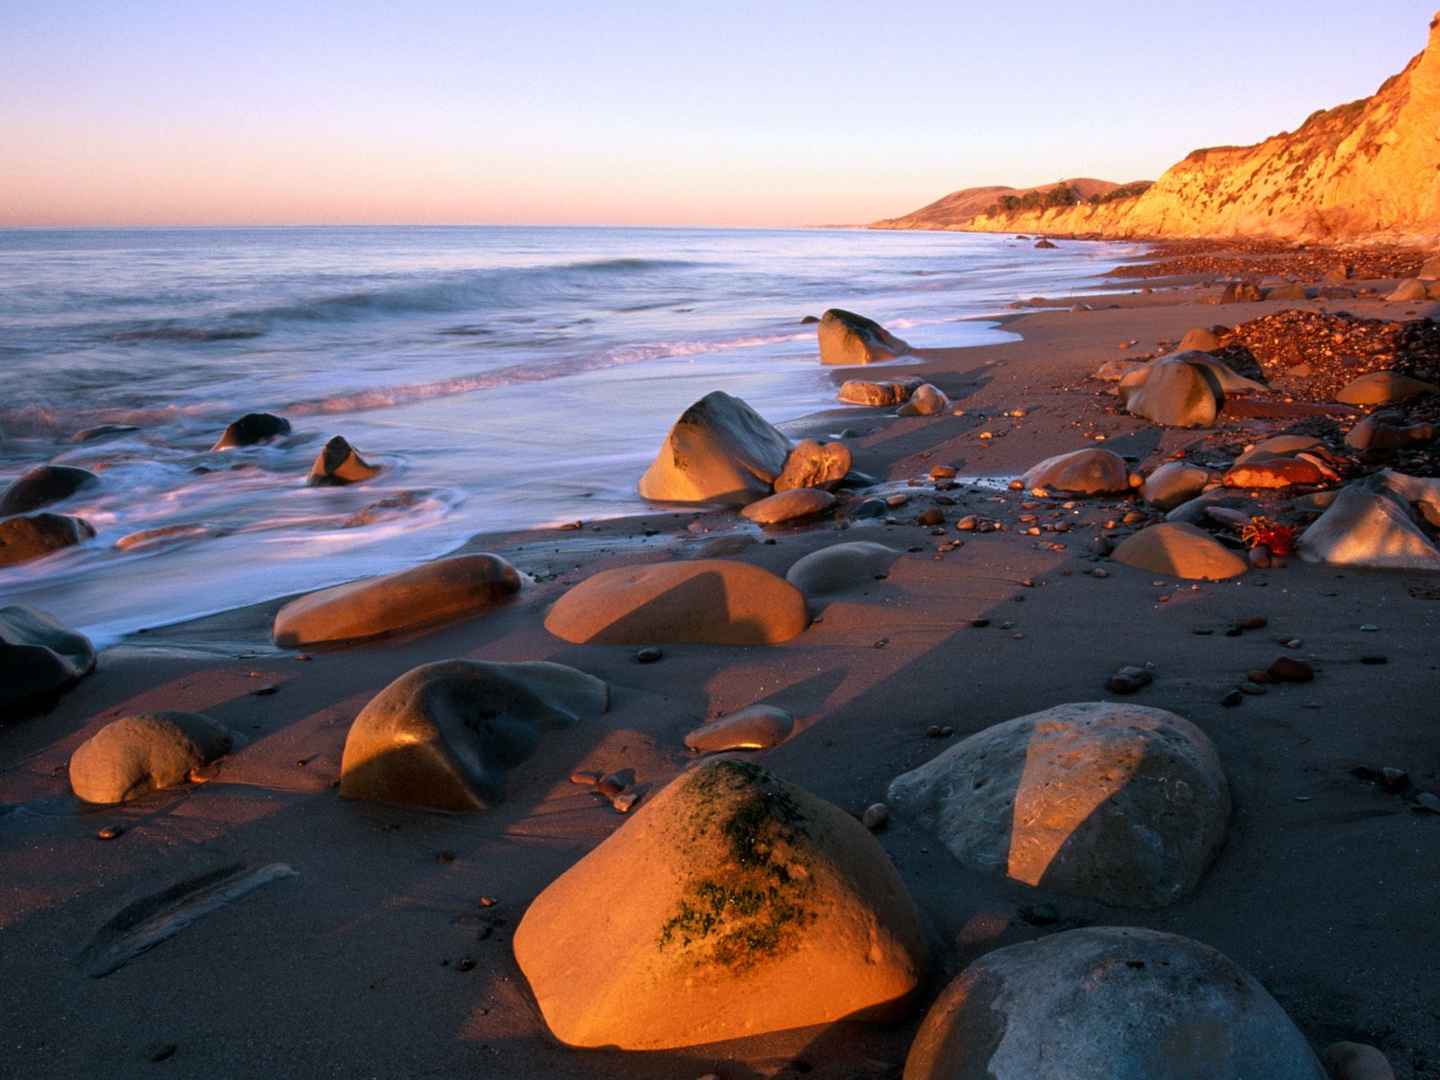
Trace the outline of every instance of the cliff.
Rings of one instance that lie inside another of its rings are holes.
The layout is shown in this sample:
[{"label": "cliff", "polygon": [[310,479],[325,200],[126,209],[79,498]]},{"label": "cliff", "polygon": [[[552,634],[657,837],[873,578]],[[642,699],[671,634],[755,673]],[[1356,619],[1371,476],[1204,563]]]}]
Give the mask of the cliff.
[{"label": "cliff", "polygon": [[956,191],[907,215],[874,223],[873,228],[898,229],[966,229],[973,220],[984,215],[1004,196],[1020,198],[1032,194],[1043,194],[1062,187],[1072,187],[1083,198],[1108,195],[1122,185],[1113,182],[1088,178],[1073,178],[1031,188],[1016,188],[1002,185],[969,188]]}]

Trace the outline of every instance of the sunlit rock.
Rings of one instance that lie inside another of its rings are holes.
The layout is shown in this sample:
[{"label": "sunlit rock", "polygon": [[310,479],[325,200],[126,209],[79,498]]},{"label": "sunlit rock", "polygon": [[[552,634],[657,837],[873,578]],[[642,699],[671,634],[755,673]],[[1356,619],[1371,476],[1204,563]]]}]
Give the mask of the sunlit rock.
[{"label": "sunlit rock", "polygon": [[837,502],[835,496],[822,488],[797,487],[761,499],[744,507],[740,514],[746,519],[761,525],[775,525],[808,519],[832,510]]},{"label": "sunlit rock", "polygon": [[1398,497],[1382,474],[1346,486],[1323,514],[1299,536],[1298,549],[1302,559],[1307,562],[1389,569],[1440,571],[1440,551],[1419,526],[1404,497]]},{"label": "sunlit rock", "polygon": [[1164,511],[1169,511],[1201,494],[1212,479],[1208,470],[1180,461],[1173,461],[1160,466],[1149,475],[1140,489],[1141,496],[1149,503]]},{"label": "sunlit rock", "polygon": [[776,477],[773,486],[776,493],[798,488],[822,488],[833,491],[850,471],[853,456],[844,443],[836,441],[822,443],[815,440],[807,439],[798,442],[788,456],[780,475]]},{"label": "sunlit rock", "polygon": [[1098,448],[1086,448],[1048,458],[1034,466],[1021,477],[1024,488],[1031,489],[1038,487],[1073,494],[1089,495],[1122,493],[1129,490],[1129,474],[1125,459],[1111,451]]},{"label": "sunlit rock", "polygon": [[1111,555],[1115,561],[1152,572],[1190,580],[1222,580],[1242,574],[1248,569],[1247,561],[1222,545],[1201,529],[1189,524],[1168,521],[1141,530],[1120,543]]},{"label": "sunlit rock", "polygon": [[911,352],[907,343],[891,334],[881,325],[863,316],[840,309],[830,309],[824,313],[817,327],[817,334],[821,363],[829,365],[860,365],[889,360]]},{"label": "sunlit rock", "polygon": [[249,413],[230,423],[211,449],[216,450],[250,446],[269,441],[291,431],[290,422],[285,418],[269,413]]},{"label": "sunlit rock", "polygon": [[648,499],[673,502],[748,502],[770,493],[791,452],[790,440],[740,399],[716,390],[688,408],[672,427],[658,455],[639,482],[639,494]]},{"label": "sunlit rock", "polygon": [[686,735],[684,741],[689,749],[701,752],[720,752],[732,750],[762,750],[778,746],[788,738],[793,727],[793,718],[790,713],[777,707],[760,704],[747,707],[727,716],[710,721]]},{"label": "sunlit rock", "polygon": [[898,416],[932,416],[944,414],[950,407],[950,401],[945,393],[931,383],[923,383],[912,393],[907,401],[897,411]]},{"label": "sunlit rock", "polygon": [[95,531],[84,519],[41,511],[27,516],[17,516],[0,520],[0,567],[32,561],[95,537]]},{"label": "sunlit rock", "polygon": [[846,403],[869,406],[896,406],[904,403],[923,382],[919,377],[882,381],[848,380],[843,383],[838,393],[838,399]]},{"label": "sunlit rock", "polygon": [[1129,412],[1164,426],[1188,428],[1212,426],[1223,404],[1224,396],[1214,375],[1207,367],[1172,358],[1154,363],[1142,383],[1121,388],[1129,391],[1121,395]]},{"label": "sunlit rock", "polygon": [[306,483],[312,486],[344,486],[368,480],[378,474],[381,469],[366,462],[352,446],[340,435],[331,438],[314,461]]},{"label": "sunlit rock", "polygon": [[210,763],[232,750],[233,737],[220,723],[200,714],[162,711],[121,718],[106,725],[74,751],[69,762],[69,779],[76,796],[87,802],[101,804],[121,803],[152,791],[185,783],[192,771]]}]

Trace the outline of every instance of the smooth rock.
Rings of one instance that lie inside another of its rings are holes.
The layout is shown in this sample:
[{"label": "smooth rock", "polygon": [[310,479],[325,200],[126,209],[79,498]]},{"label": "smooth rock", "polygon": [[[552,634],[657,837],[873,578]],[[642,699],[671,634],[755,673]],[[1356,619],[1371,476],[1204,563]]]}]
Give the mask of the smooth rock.
[{"label": "smooth rock", "polygon": [[1142,376],[1138,381],[1143,381],[1143,372],[1148,372],[1151,365],[1151,361],[1136,361],[1121,359],[1112,359],[1104,362],[1091,377],[1097,381],[1121,382],[1128,377],[1138,374]]},{"label": "smooth rock", "polygon": [[814,487],[798,487],[763,498],[744,507],[740,512],[742,517],[761,525],[778,525],[813,517],[831,511],[836,504],[836,497],[828,491]]},{"label": "smooth rock", "polygon": [[859,822],[845,812],[747,762],[721,758],[687,772],[653,797],[622,826],[543,891],[528,908],[514,936],[514,954],[552,1035],[568,1046],[644,1050],[670,1049],[846,1020],[892,1019],[903,1009],[924,978],[926,948],[916,908],[879,844]]},{"label": "smooth rock", "polygon": [[1354,449],[1365,451],[1377,451],[1400,450],[1430,445],[1440,437],[1440,425],[1424,422],[1408,424],[1390,419],[1380,414],[1372,414],[1354,426],[1346,437],[1346,444]]},{"label": "smooth rock", "polygon": [[1182,352],[1178,351],[1163,358],[1158,362],[1177,361],[1188,363],[1210,372],[1219,386],[1222,398],[1225,394],[1266,392],[1268,388],[1261,383],[1241,375],[1223,361],[1207,352],[1199,350]]},{"label": "smooth rock", "polygon": [[1383,298],[1388,302],[1408,302],[1423,301],[1428,298],[1428,291],[1424,282],[1418,279],[1406,279],[1400,281],[1392,292]]},{"label": "smooth rock", "polygon": [[1134,693],[1148,685],[1153,681],[1153,674],[1146,668],[1134,665],[1126,665],[1118,669],[1115,674],[1110,677],[1106,685],[1111,692],[1123,694]]},{"label": "smooth rock", "polygon": [[212,447],[212,451],[255,445],[288,433],[292,430],[290,422],[284,418],[270,413],[249,413],[231,423]]},{"label": "smooth rock", "polygon": [[0,517],[26,513],[68,498],[83,489],[98,483],[98,477],[89,470],[67,466],[39,465],[27,471],[9,486],[0,500]]},{"label": "smooth rock", "polygon": [[1224,840],[1230,809],[1229,787],[1216,752],[1205,734],[1187,720],[1164,710],[1109,702],[1069,703],[997,724],[961,741],[937,757],[891,782],[887,801],[894,814],[911,819],[935,835],[964,866],[1024,883],[1122,906],[1157,908],[1177,901],[1194,889]]},{"label": "smooth rock", "polygon": [[602,680],[564,665],[540,661],[509,663],[463,660],[448,660],[422,665],[397,678],[374,697],[355,719],[347,735],[341,765],[340,794],[347,798],[454,811],[485,809],[502,800],[506,772],[535,752],[544,730],[568,727],[580,721],[598,719],[608,707],[608,689]]},{"label": "smooth rock", "polygon": [[1248,302],[1257,302],[1264,299],[1264,294],[1258,285],[1248,282],[1232,282],[1226,286],[1222,292],[1219,302],[1225,304]]},{"label": "smooth rock", "polygon": [[0,606],[0,706],[6,714],[65,688],[93,670],[96,662],[96,655],[88,637],[68,630],[46,613],[21,605]]},{"label": "smooth rock", "polygon": [[833,545],[814,551],[795,562],[786,573],[785,578],[807,597],[813,598],[873,585],[877,576],[885,573],[899,556],[899,551],[881,544],[864,540]]},{"label": "smooth rock", "polygon": [[[1238,512],[1249,505],[1244,497],[1234,494],[1233,490],[1219,488],[1204,492],[1200,495],[1179,505],[1166,514],[1167,522],[1195,525],[1200,525],[1210,520],[1210,511],[1214,509],[1228,509]],[[1244,514],[1247,520],[1250,515]]]},{"label": "smooth rock", "polygon": [[597,573],[564,594],[552,607],[545,620],[545,628],[555,636],[573,643],[628,645],[687,643],[738,645],[774,644],[794,638],[808,626],[805,598],[794,586],[764,569],[739,562],[723,560],[693,560],[616,568]]},{"label": "smooth rock", "polygon": [[100,804],[118,804],[149,792],[185,783],[191,771],[208,764],[230,751],[235,740],[223,726],[208,717],[191,713],[163,711],[126,717],[110,722],[75,750],[69,761],[69,780],[76,795],[86,802]]},{"label": "smooth rock", "polygon": [[381,469],[366,462],[342,436],[337,435],[330,439],[315,460],[306,483],[313,486],[329,485],[340,486],[361,482],[377,475]]},{"label": "smooth rock", "polygon": [[743,401],[716,390],[689,407],[673,425],[658,455],[639,482],[639,494],[648,499],[673,502],[717,502],[746,503],[770,493],[791,452],[790,440]]},{"label": "smooth rock", "polygon": [[841,402],[869,406],[896,406],[904,403],[923,382],[919,377],[910,377],[903,379],[883,381],[848,380],[840,387],[838,398]]},{"label": "smooth rock", "polygon": [[1088,495],[1123,493],[1130,489],[1128,467],[1123,457],[1108,450],[1096,448],[1086,448],[1047,458],[1031,468],[1022,476],[1021,481],[1026,489],[1045,488],[1068,493]]},{"label": "smooth rock", "polygon": [[1215,328],[1198,327],[1188,330],[1181,340],[1176,351],[1182,353],[1194,351],[1212,352],[1221,348],[1221,341],[1218,331],[1224,331],[1225,328]]},{"label": "smooth rock", "polygon": [[817,334],[821,363],[829,365],[860,365],[890,360],[910,352],[909,344],[887,332],[880,324],[863,316],[840,309],[830,309],[824,313],[817,327]]},{"label": "smooth rock", "polygon": [[950,401],[943,391],[929,383],[924,383],[913,392],[909,398],[897,411],[897,415],[904,417],[917,416],[934,416],[944,414],[950,407]]},{"label": "smooth rock", "polygon": [[1188,428],[1213,426],[1224,401],[1224,396],[1215,377],[1208,368],[1174,359],[1155,362],[1143,383],[1131,390],[1125,400],[1127,411],[1165,426]]},{"label": "smooth rock", "polygon": [[1299,556],[1306,562],[1378,568],[1440,571],[1440,551],[1417,524],[1408,506],[1386,486],[1386,478],[1382,475],[1347,485],[1327,510],[1298,537]]},{"label": "smooth rock", "polygon": [[1323,451],[1325,447],[1323,441],[1313,436],[1295,435],[1281,435],[1268,438],[1250,446],[1235,459],[1234,465],[1241,465],[1257,457],[1270,456],[1289,456],[1300,452],[1316,450]]},{"label": "smooth rock", "polygon": [[807,439],[798,442],[790,453],[780,474],[776,477],[773,486],[776,493],[799,488],[822,488],[832,492],[852,469],[852,453],[842,442],[821,443],[815,440]]},{"label": "smooth rock", "polygon": [[1304,285],[1292,282],[1271,287],[1265,290],[1265,299],[1269,301],[1301,301],[1309,299],[1309,293]]},{"label": "smooth rock", "polygon": [[773,706],[752,705],[727,716],[708,722],[685,736],[684,742],[689,749],[701,752],[720,752],[734,750],[762,750],[778,746],[788,738],[793,727],[793,718],[789,712]]},{"label": "smooth rock", "polygon": [[1122,541],[1110,557],[1118,562],[1153,572],[1190,580],[1222,580],[1245,573],[1248,568],[1246,560],[1221,545],[1208,534],[1195,526],[1176,522],[1166,522],[1145,528]]},{"label": "smooth rock", "polygon": [[1223,475],[1222,482],[1226,487],[1253,489],[1275,489],[1297,485],[1311,485],[1325,483],[1336,477],[1334,472],[1321,467],[1317,460],[1281,455],[1256,453],[1247,458],[1245,462],[1236,464]]},{"label": "smooth rock", "polygon": [[1440,392],[1440,386],[1395,372],[1386,370],[1374,372],[1361,376],[1344,387],[1336,395],[1336,400],[1342,403],[1354,405],[1385,405],[1403,402],[1425,394]]},{"label": "smooth rock", "polygon": [[1201,494],[1210,482],[1211,476],[1208,470],[1180,461],[1173,461],[1160,466],[1150,474],[1140,488],[1140,495],[1150,504],[1167,512]]},{"label": "smooth rock", "polygon": [[40,558],[94,537],[95,532],[87,522],[79,518],[45,512],[30,515],[11,517],[0,521],[0,567],[14,565]]},{"label": "smooth rock", "polygon": [[1337,1042],[1327,1047],[1322,1056],[1322,1060],[1331,1080],[1395,1080],[1395,1075],[1385,1055],[1373,1046],[1351,1042]]},{"label": "smooth rock", "polygon": [[275,644],[287,648],[362,640],[478,614],[513,596],[521,587],[521,577],[509,563],[494,554],[475,554],[446,557],[398,573],[357,581],[309,594],[284,605],[276,615],[272,634]]}]

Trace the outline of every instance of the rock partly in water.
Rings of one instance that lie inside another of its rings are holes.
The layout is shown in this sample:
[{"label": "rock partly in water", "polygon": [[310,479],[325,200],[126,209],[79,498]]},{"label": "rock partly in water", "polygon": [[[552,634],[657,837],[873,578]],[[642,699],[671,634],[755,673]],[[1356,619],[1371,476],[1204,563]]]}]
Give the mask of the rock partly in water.
[{"label": "rock partly in water", "polygon": [[1127,411],[1163,426],[1188,428],[1212,426],[1223,405],[1224,394],[1210,369],[1180,360],[1168,359],[1153,364],[1144,382],[1130,389],[1124,397]]},{"label": "rock partly in water", "polygon": [[1056,249],[1058,245],[1047,239],[1042,238],[1033,245],[1036,250],[1051,250]]},{"label": "rock partly in water", "polygon": [[1432,383],[1410,377],[1394,371],[1385,370],[1372,372],[1362,376],[1349,383],[1336,394],[1336,400],[1342,403],[1354,405],[1383,405],[1400,403],[1425,394],[1440,392],[1440,388]]},{"label": "rock partly in water", "polygon": [[950,401],[945,393],[931,383],[923,383],[914,391],[906,402],[897,411],[898,416],[934,416],[944,414],[950,407]]},{"label": "rock partly in water", "polygon": [[1195,725],[1171,712],[1136,705],[1096,702],[1062,705],[995,725],[966,739],[890,784],[887,802],[894,812],[929,829],[964,866],[1031,885],[1126,906],[1157,908],[1175,902],[1194,889],[1223,842],[1230,810],[1229,786],[1212,743]]},{"label": "rock partly in water", "polygon": [[778,525],[808,519],[832,510],[836,504],[836,497],[828,491],[814,487],[798,487],[766,497],[748,505],[741,510],[742,517],[761,525]]},{"label": "rock partly in water", "polygon": [[1166,512],[1200,495],[1211,481],[1211,475],[1206,469],[1179,461],[1173,461],[1165,464],[1154,470],[1146,479],[1140,490],[1141,496],[1149,503]]},{"label": "rock partly in water", "polygon": [[1387,483],[1385,473],[1346,486],[1326,511],[1299,536],[1298,551],[1305,562],[1387,569],[1440,571],[1440,551],[1419,526],[1404,498],[1396,495]]},{"label": "rock partly in water", "polygon": [[788,738],[793,728],[793,717],[786,710],[766,705],[752,705],[727,716],[708,722],[685,736],[684,742],[689,749],[700,752],[721,752],[735,750],[762,750],[778,746]]},{"label": "rock partly in water", "polygon": [[1097,448],[1087,448],[1050,457],[1035,465],[1022,476],[1021,481],[1026,489],[1042,488],[1073,494],[1087,495],[1124,493],[1130,490],[1128,467],[1123,457],[1108,450]]},{"label": "rock partly in water", "polygon": [[514,934],[514,953],[550,1031],[565,1045],[640,1050],[670,1049],[846,1020],[889,1020],[902,1011],[923,981],[927,950],[916,909],[884,851],[866,829],[849,814],[749,762],[721,759],[702,765],[674,781],[536,898]]},{"label": "rock partly in water", "polygon": [[68,630],[47,614],[21,605],[0,606],[0,708],[7,714],[39,701],[67,687],[94,669],[97,656],[88,638]]},{"label": "rock partly in water", "polygon": [[98,477],[88,470],[69,466],[41,465],[29,470],[11,484],[0,499],[0,517],[26,513],[68,498],[83,489],[98,483]]},{"label": "rock partly in water", "polygon": [[152,791],[185,783],[193,770],[203,767],[229,752],[235,743],[231,734],[219,723],[201,714],[162,711],[121,718],[109,723],[74,751],[69,763],[70,786],[82,801],[99,804],[121,803]]},{"label": "rock partly in water", "polygon": [[777,644],[797,636],[809,625],[804,596],[791,584],[764,569],[744,563],[725,560],[696,560],[623,567],[600,572],[566,592],[552,607],[545,620],[545,628],[556,637],[577,644],[637,645],[679,643],[739,645]]},{"label": "rock partly in water", "polygon": [[817,333],[821,363],[829,365],[860,365],[890,360],[910,352],[910,346],[884,329],[881,325],[863,316],[840,309],[830,309],[824,313],[817,327]]},{"label": "rock partly in water", "polygon": [[567,666],[541,661],[514,663],[451,660],[421,665],[395,680],[367,704],[349,729],[342,758],[340,794],[347,798],[452,811],[487,809],[502,799],[506,772],[535,753],[543,732],[598,718],[608,707],[608,689],[602,680]]},{"label": "rock partly in water", "polygon": [[1121,542],[1111,555],[1115,561],[1152,572],[1190,580],[1223,580],[1245,573],[1249,567],[1246,560],[1223,546],[1200,528],[1187,524],[1167,521],[1144,529]]},{"label": "rock partly in water", "polygon": [[372,478],[381,471],[380,467],[372,465],[365,461],[346,439],[337,435],[330,439],[315,460],[306,482],[311,486],[332,485],[337,486],[354,484]]},{"label": "rock partly in water", "polygon": [[289,648],[363,640],[479,614],[513,596],[521,587],[521,577],[505,559],[488,553],[447,557],[405,571],[321,590],[289,602],[276,614],[272,637],[278,646]]},{"label": "rock partly in water", "polygon": [[869,406],[896,406],[904,403],[924,381],[916,377],[883,381],[848,380],[842,384],[837,397],[841,402]]},{"label": "rock partly in water", "polygon": [[781,472],[772,484],[776,493],[800,488],[821,488],[833,491],[850,471],[852,464],[851,451],[841,442],[821,442],[811,439],[799,441],[788,456]]},{"label": "rock partly in water", "polygon": [[1094,927],[1058,933],[1035,941],[994,950],[973,963],[941,993],[916,1034],[904,1070],[904,1080],[1210,1080],[1222,1077],[1273,1080],[1327,1080],[1307,1040],[1259,982],[1222,954],[1192,939],[1141,928]]},{"label": "rock partly in water", "polygon": [[795,562],[786,573],[786,579],[808,597],[815,598],[872,585],[877,577],[884,575],[899,556],[899,552],[882,544],[866,541],[857,541],[833,545],[814,551]]},{"label": "rock partly in water", "polygon": [[94,537],[94,529],[83,519],[46,512],[13,517],[0,520],[0,567],[13,565],[37,559]]},{"label": "rock partly in water", "polygon": [[772,492],[774,482],[784,468],[792,449],[790,440],[743,401],[716,390],[689,407],[673,425],[660,452],[639,482],[639,494],[648,499],[671,502],[717,502],[746,503]]},{"label": "rock partly in water", "polygon": [[249,413],[231,423],[212,447],[212,451],[255,445],[290,433],[291,425],[287,419],[270,413]]}]

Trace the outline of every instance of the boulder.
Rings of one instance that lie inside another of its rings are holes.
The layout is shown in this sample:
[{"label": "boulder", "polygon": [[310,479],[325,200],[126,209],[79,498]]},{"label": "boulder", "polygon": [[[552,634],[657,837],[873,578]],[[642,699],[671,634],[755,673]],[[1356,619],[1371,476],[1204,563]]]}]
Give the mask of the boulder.
[{"label": "boulder", "polygon": [[89,470],[67,466],[39,465],[26,472],[9,486],[0,500],[0,517],[26,513],[68,498],[80,490],[98,483],[98,477]]},{"label": "boulder", "polygon": [[534,899],[513,936],[514,954],[550,1031],[564,1045],[639,1050],[671,1049],[847,1020],[893,1020],[923,982],[927,951],[917,910],[877,840],[849,814],[749,762],[721,759],[704,763],[674,781]]},{"label": "boulder", "polygon": [[1327,1080],[1307,1040],[1260,983],[1221,953],[1189,938],[1141,928],[1089,927],[991,951],[973,963],[939,995],[917,1033],[904,1067],[904,1080],[1296,1080]]},{"label": "boulder", "polygon": [[1149,475],[1140,489],[1141,496],[1152,505],[1167,512],[1200,495],[1211,481],[1209,470],[1180,461],[1172,461],[1160,466]]},{"label": "boulder", "polygon": [[890,360],[910,352],[909,344],[887,332],[880,324],[863,316],[840,309],[830,309],[824,313],[817,327],[817,333],[821,363],[829,365],[860,365]]},{"label": "boulder", "polygon": [[521,577],[507,561],[491,553],[446,557],[404,571],[329,588],[296,599],[282,607],[275,617],[272,636],[277,646],[292,648],[363,640],[478,614],[514,595],[521,587]]},{"label": "boulder", "polygon": [[1418,279],[1406,279],[1400,281],[1392,292],[1387,295],[1384,299],[1391,302],[1411,302],[1427,300],[1428,295],[1427,289],[1424,282]]},{"label": "boulder", "polygon": [[1395,1074],[1384,1054],[1373,1046],[1352,1042],[1337,1042],[1327,1047],[1322,1056],[1323,1063],[1331,1080],[1395,1080]]},{"label": "boulder", "polygon": [[1045,250],[1055,249],[1059,246],[1047,239],[1042,238],[1034,244],[1034,249]]},{"label": "boulder", "polygon": [[1265,297],[1259,285],[1248,282],[1233,282],[1225,286],[1218,303],[1226,304],[1261,301]]},{"label": "boulder", "polygon": [[1267,301],[1303,301],[1309,299],[1309,291],[1300,283],[1286,283],[1266,289],[1264,296]]},{"label": "boulder", "polygon": [[858,541],[833,545],[814,551],[797,560],[786,573],[786,579],[809,598],[816,598],[852,589],[872,585],[877,577],[884,575],[899,556],[899,552],[882,544],[865,541]]},{"label": "boulder", "polygon": [[1108,450],[1097,448],[1086,448],[1047,458],[1027,471],[1021,479],[1027,489],[1039,487],[1074,494],[1088,495],[1125,493],[1130,489],[1128,468],[1124,458]]},{"label": "boulder", "polygon": [[1280,435],[1265,439],[1246,448],[1235,460],[1234,465],[1243,464],[1258,456],[1283,455],[1290,455],[1306,451],[1318,450],[1323,452],[1325,448],[1323,441],[1313,436],[1297,435]]},{"label": "boulder", "polygon": [[933,416],[942,414],[950,408],[950,401],[943,391],[929,383],[924,383],[912,393],[910,397],[897,411],[898,416]]},{"label": "boulder", "polygon": [[1364,451],[1389,451],[1429,445],[1440,437],[1440,425],[1424,422],[1408,423],[1376,413],[1369,416],[1353,427],[1346,437],[1346,444],[1354,449]]},{"label": "boulder", "polygon": [[109,723],[75,750],[68,765],[71,787],[79,798],[89,803],[112,804],[124,802],[151,791],[186,783],[192,770],[207,765],[230,751],[235,740],[223,726],[203,715],[181,712],[163,711],[125,717]]},{"label": "boulder", "polygon": [[1426,260],[1419,271],[1418,278],[1423,281],[1433,281],[1440,280],[1440,255],[1432,256]]},{"label": "boulder", "polygon": [[684,742],[689,749],[699,752],[722,752],[734,750],[762,750],[778,746],[788,738],[793,727],[793,718],[789,712],[773,706],[753,705],[726,716],[706,723],[685,736]]},{"label": "boulder", "polygon": [[43,698],[65,688],[94,669],[97,656],[88,638],[68,630],[47,614],[21,605],[0,606],[0,714],[8,715],[12,709]]},{"label": "boulder", "polygon": [[12,517],[0,521],[0,568],[40,558],[93,537],[96,533],[87,522],[78,518],[45,512],[31,515]]},{"label": "boulder", "polygon": [[1221,333],[1228,333],[1228,328],[1220,327],[1207,328],[1197,327],[1186,332],[1177,349],[1179,353],[1194,351],[1213,352],[1221,347]]},{"label": "boulder", "polygon": [[1330,507],[1299,536],[1297,549],[1305,562],[1375,568],[1440,571],[1440,552],[1417,524],[1407,504],[1393,493],[1382,474],[1349,485],[1342,489]]},{"label": "boulder", "polygon": [[624,567],[599,572],[568,591],[552,607],[545,620],[545,628],[556,637],[577,644],[633,645],[679,643],[742,645],[775,644],[795,637],[809,625],[804,596],[792,585],[760,567],[728,560],[697,560]]},{"label": "boulder", "polygon": [[1223,394],[1267,392],[1268,388],[1261,383],[1240,374],[1222,359],[1206,351],[1193,350],[1188,352],[1178,352],[1162,358],[1162,360],[1177,360],[1204,368],[1213,374]]},{"label": "boulder", "polygon": [[1275,489],[1298,485],[1323,484],[1338,477],[1314,457],[1259,453],[1250,455],[1243,463],[1237,463],[1223,475],[1224,486],[1235,488]]},{"label": "boulder", "polygon": [[1340,263],[1331,266],[1325,273],[1322,278],[1323,283],[1332,285],[1346,283],[1353,275],[1353,267],[1348,264]]},{"label": "boulder", "polygon": [[828,491],[819,488],[797,487],[759,500],[743,508],[740,513],[746,519],[762,525],[778,525],[809,518],[832,510],[837,502],[835,496]]},{"label": "boulder", "polygon": [[452,811],[487,809],[503,799],[506,772],[535,753],[543,731],[568,727],[582,720],[597,720],[608,708],[608,688],[602,680],[564,665],[540,661],[510,663],[464,660],[448,660],[422,665],[397,678],[372,699],[355,719],[347,735],[341,763],[340,795],[347,798]]},{"label": "boulder", "polygon": [[892,811],[934,834],[964,866],[1026,884],[1123,906],[1159,908],[1179,900],[1195,888],[1224,841],[1230,809],[1229,786],[1212,743],[1194,724],[1166,710],[1109,702],[1064,704],[997,724],[959,742],[934,759],[892,781],[887,799]]},{"label": "boulder", "polygon": [[289,433],[292,427],[287,419],[270,413],[249,413],[231,423],[212,447],[212,451],[255,445]]},{"label": "boulder", "polygon": [[343,437],[337,435],[330,439],[315,460],[306,482],[313,486],[326,485],[348,485],[370,479],[379,473],[381,469],[366,462]]},{"label": "boulder", "polygon": [[1132,384],[1145,381],[1142,373],[1147,373],[1151,365],[1151,361],[1136,361],[1121,359],[1112,359],[1104,362],[1091,377],[1099,381],[1122,382],[1129,378]]},{"label": "boulder", "polygon": [[1224,489],[1212,489],[1175,507],[1166,514],[1166,522],[1194,525],[1199,525],[1211,520],[1209,512],[1212,508],[1223,508],[1239,511],[1248,506],[1248,500]]},{"label": "boulder", "polygon": [[1115,561],[1152,572],[1190,580],[1223,580],[1243,573],[1249,568],[1246,560],[1220,544],[1207,533],[1192,525],[1169,521],[1143,529],[1127,538],[1117,546],[1111,556]]},{"label": "boulder", "polygon": [[897,406],[904,403],[924,381],[916,377],[884,381],[848,380],[841,385],[838,395],[840,401],[853,404],[869,406]]},{"label": "boulder", "polygon": [[1224,394],[1210,369],[1175,358],[1155,362],[1143,383],[1131,391],[1125,401],[1128,412],[1164,426],[1188,428],[1212,426],[1223,405]]},{"label": "boulder", "polygon": [[1400,403],[1425,394],[1440,392],[1440,388],[1434,384],[1407,376],[1394,371],[1383,370],[1369,373],[1358,378],[1347,385],[1336,394],[1336,400],[1342,403],[1354,405],[1383,405]]},{"label": "boulder", "polygon": [[851,469],[852,457],[850,450],[841,442],[822,443],[815,440],[808,439],[798,442],[790,453],[780,474],[775,480],[773,486],[776,493],[799,488],[820,488],[831,490],[838,486]]},{"label": "boulder", "polygon": [[775,479],[781,474],[791,450],[790,440],[743,401],[716,390],[689,407],[673,425],[658,455],[639,482],[639,494],[648,499],[671,502],[716,502],[745,503],[770,493]]}]

